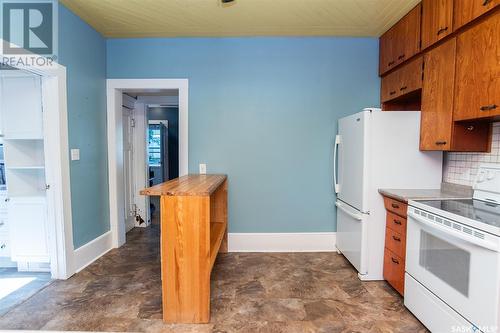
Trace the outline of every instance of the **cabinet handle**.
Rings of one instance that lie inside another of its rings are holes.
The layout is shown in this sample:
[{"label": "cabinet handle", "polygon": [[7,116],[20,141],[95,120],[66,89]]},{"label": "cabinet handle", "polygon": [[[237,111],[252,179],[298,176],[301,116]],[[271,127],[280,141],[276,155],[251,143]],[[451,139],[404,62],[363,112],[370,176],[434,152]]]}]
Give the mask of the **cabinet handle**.
[{"label": "cabinet handle", "polygon": [[404,86],[400,88],[400,91],[403,91],[407,89],[407,86]]},{"label": "cabinet handle", "polygon": [[395,219],[393,220],[395,224],[400,225],[402,225],[402,222],[398,220]]},{"label": "cabinet handle", "polygon": [[389,92],[390,95],[392,95],[396,94],[396,91],[393,91]]},{"label": "cabinet handle", "polygon": [[491,104],[493,105],[488,105],[480,107],[480,110],[483,111],[490,111],[496,109],[498,106],[495,104]]},{"label": "cabinet handle", "polygon": [[390,61],[388,64],[388,66],[391,66],[395,64],[395,61]]},{"label": "cabinet handle", "polygon": [[472,131],[476,128],[472,125],[469,126],[465,129],[468,131]]},{"label": "cabinet handle", "polygon": [[484,0],[482,4],[482,6],[486,6],[492,1],[490,0]]},{"label": "cabinet handle", "polygon": [[3,200],[6,202],[9,202],[10,200],[11,199],[7,198]]},{"label": "cabinet handle", "polygon": [[6,246],[7,245],[3,244],[0,246],[0,249],[4,249]]},{"label": "cabinet handle", "polygon": [[438,145],[445,145],[448,143],[445,141],[436,141],[435,144]]},{"label": "cabinet handle", "polygon": [[396,209],[400,208],[400,206],[398,204],[394,203],[392,203],[391,206]]},{"label": "cabinet handle", "polygon": [[399,261],[396,259],[392,257],[391,258],[392,262],[396,264],[399,264]]},{"label": "cabinet handle", "polygon": [[405,54],[401,54],[403,55],[398,56],[398,60],[401,60],[405,58]]},{"label": "cabinet handle", "polygon": [[447,31],[448,29],[448,27],[444,27],[444,28],[439,29],[437,33],[437,35],[439,35]]},{"label": "cabinet handle", "polygon": [[400,242],[401,240],[401,238],[396,236],[392,236],[393,240]]}]

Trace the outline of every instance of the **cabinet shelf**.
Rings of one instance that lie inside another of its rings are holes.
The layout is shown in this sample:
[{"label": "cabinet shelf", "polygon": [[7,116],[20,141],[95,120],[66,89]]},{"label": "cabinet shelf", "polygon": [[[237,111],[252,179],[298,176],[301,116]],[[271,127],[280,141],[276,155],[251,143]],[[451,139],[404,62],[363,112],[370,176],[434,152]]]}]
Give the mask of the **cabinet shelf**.
[{"label": "cabinet shelf", "polygon": [[46,168],[43,166],[7,166],[6,169],[9,170],[43,170]]},{"label": "cabinet shelf", "polygon": [[224,237],[226,227],[225,223],[212,222],[210,225],[210,270],[213,266],[216,258],[219,251],[220,246]]}]

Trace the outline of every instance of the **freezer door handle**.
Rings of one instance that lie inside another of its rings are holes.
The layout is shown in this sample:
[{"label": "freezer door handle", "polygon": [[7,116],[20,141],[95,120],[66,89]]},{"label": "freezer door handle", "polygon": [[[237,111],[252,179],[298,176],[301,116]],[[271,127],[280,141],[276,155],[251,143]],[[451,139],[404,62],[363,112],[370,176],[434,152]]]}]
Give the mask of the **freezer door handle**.
[{"label": "freezer door handle", "polygon": [[334,171],[333,169],[334,183],[334,189],[336,194],[339,193],[340,189],[340,187],[337,178],[337,166],[338,160],[337,162],[338,151],[338,147],[340,143],[340,135],[336,135],[335,139],[334,148],[334,158],[333,163]]},{"label": "freezer door handle", "polygon": [[345,207],[345,205],[337,201],[335,204],[336,206],[337,207],[345,213],[353,218],[358,221],[362,221],[362,216],[361,214],[357,214],[350,211]]}]

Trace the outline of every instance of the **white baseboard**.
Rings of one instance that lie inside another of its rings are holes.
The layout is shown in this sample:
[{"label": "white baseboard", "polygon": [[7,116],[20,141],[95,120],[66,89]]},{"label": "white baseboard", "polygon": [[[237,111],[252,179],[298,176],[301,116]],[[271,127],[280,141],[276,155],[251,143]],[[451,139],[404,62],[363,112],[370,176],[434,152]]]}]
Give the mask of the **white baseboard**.
[{"label": "white baseboard", "polygon": [[312,233],[228,233],[228,248],[229,252],[336,252],[336,232],[314,232]]},{"label": "white baseboard", "polygon": [[75,273],[79,272],[112,249],[112,234],[110,230],[104,234],[75,250],[74,251],[74,261]]}]

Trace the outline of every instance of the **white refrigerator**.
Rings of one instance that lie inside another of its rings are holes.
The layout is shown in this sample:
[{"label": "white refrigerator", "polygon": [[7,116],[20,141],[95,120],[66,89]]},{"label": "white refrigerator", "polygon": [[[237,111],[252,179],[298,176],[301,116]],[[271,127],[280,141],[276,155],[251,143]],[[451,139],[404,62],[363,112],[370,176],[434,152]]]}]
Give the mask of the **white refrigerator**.
[{"label": "white refrigerator", "polygon": [[419,147],[420,125],[420,111],[411,111],[383,112],[378,109],[372,108],[340,119],[338,123],[338,134],[335,139],[334,160],[334,185],[336,194],[337,220],[336,244],[338,251],[344,255],[358,271],[358,275],[361,280],[383,280],[383,267],[386,215],[382,196],[378,192],[379,188],[406,189],[437,189],[441,187],[442,173],[442,152],[420,152]]}]

